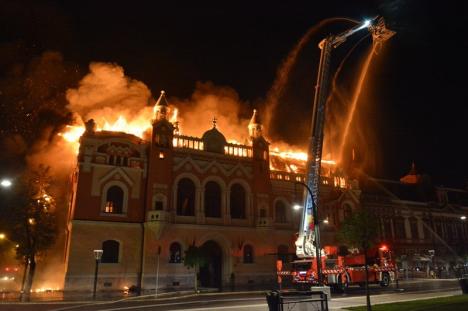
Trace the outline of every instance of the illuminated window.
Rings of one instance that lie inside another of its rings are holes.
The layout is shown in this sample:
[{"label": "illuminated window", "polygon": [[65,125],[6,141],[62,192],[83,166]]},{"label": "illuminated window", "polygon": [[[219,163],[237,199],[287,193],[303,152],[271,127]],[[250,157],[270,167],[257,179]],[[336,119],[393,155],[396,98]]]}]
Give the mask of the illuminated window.
[{"label": "illuminated window", "polygon": [[245,218],[246,200],[246,194],[244,188],[244,187],[239,184],[236,183],[231,186],[230,193],[230,210],[231,218],[237,219],[241,219]]},{"label": "illuminated window", "polygon": [[165,157],[164,152],[159,152],[159,159],[164,159]]},{"label": "illuminated window", "polygon": [[254,256],[253,247],[250,245],[246,245],[244,246],[243,257],[243,262],[246,263],[253,263],[254,261]]},{"label": "illuminated window", "polygon": [[205,186],[204,199],[204,209],[206,217],[221,217],[221,189],[218,183],[212,181],[208,181]]},{"label": "illuminated window", "polygon": [[188,216],[195,216],[195,186],[192,180],[187,178],[183,178],[178,182],[177,189],[177,215]]},{"label": "illuminated window", "polygon": [[169,263],[180,263],[182,262],[181,251],[181,246],[179,243],[175,242],[173,242],[170,246],[170,254]]},{"label": "illuminated window", "polygon": [[122,214],[123,212],[124,192],[121,187],[116,186],[112,186],[107,190],[106,197],[106,203],[104,208],[104,212],[107,213]]},{"label": "illuminated window", "polygon": [[118,263],[119,261],[119,252],[120,244],[118,241],[112,240],[107,240],[102,243],[102,248],[103,252],[101,260],[102,263]]}]

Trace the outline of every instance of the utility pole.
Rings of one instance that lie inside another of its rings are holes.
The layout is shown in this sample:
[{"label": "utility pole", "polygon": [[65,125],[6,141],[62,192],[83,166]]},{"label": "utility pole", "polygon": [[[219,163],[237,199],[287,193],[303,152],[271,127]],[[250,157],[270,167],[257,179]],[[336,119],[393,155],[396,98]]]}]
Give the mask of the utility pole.
[{"label": "utility pole", "polygon": [[158,294],[159,272],[159,265],[161,250],[161,246],[158,246],[157,254],[156,259],[156,276],[155,293],[155,297],[156,299]]}]

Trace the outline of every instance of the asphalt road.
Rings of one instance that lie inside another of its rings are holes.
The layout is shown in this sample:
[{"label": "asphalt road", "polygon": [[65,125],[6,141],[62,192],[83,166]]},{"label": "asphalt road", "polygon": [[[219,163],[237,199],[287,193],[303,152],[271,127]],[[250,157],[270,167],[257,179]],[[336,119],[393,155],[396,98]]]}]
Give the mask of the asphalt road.
[{"label": "asphalt road", "polygon": [[[135,297],[116,301],[94,302],[46,302],[24,303],[0,303],[0,311],[18,311],[22,310],[41,311],[74,311],[78,310],[101,311],[122,311],[127,310],[131,311],[146,310],[176,311],[185,310],[196,311],[200,310],[253,311],[268,311],[264,292],[257,292],[248,293],[217,293],[158,299],[151,297]],[[377,286],[371,286],[373,304],[380,303],[428,298],[461,294],[456,280],[419,280],[415,281],[400,282],[400,286],[404,291],[395,291],[395,287],[383,289]],[[332,299],[329,303],[330,310],[335,310],[345,307],[365,304],[364,290],[358,287],[351,287],[346,294],[332,294]]]}]

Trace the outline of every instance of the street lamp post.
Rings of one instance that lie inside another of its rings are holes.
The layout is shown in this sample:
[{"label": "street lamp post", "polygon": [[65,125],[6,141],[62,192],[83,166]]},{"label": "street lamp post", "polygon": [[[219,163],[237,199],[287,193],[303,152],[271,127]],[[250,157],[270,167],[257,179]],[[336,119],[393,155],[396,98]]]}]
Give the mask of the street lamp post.
[{"label": "street lamp post", "polygon": [[315,240],[316,259],[317,271],[318,285],[322,287],[322,277],[321,260],[320,239],[319,223],[318,214],[318,209],[314,202],[314,197],[312,192],[310,188],[306,184],[302,182],[297,181],[294,183],[304,186],[307,190],[311,198],[312,203],[313,205],[313,209],[312,207],[313,212]]},{"label": "street lamp post", "polygon": [[98,250],[94,250],[93,252],[95,260],[95,268],[94,279],[93,296],[93,300],[97,299],[96,298],[96,289],[97,285],[98,269],[99,263],[101,259],[103,252],[104,251],[100,249]]}]

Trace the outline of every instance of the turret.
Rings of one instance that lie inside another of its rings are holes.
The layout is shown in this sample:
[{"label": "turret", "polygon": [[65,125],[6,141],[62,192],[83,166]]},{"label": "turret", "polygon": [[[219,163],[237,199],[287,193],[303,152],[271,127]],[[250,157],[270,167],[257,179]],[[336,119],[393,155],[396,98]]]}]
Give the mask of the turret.
[{"label": "turret", "polygon": [[259,115],[256,109],[254,109],[253,114],[250,121],[248,126],[249,134],[252,143],[253,151],[253,155],[255,159],[266,161],[269,164],[269,144],[263,136],[262,130],[262,126]]},{"label": "turret", "polygon": [[172,141],[174,133],[174,126],[167,120],[168,114],[168,103],[164,91],[161,91],[161,94],[154,107],[154,117],[152,121],[153,127],[153,144],[160,147],[168,148],[172,148]]},{"label": "turret", "polygon": [[256,138],[262,137],[263,133],[262,132],[262,126],[259,115],[258,114],[256,109],[254,109],[253,112],[253,114],[249,123],[248,127],[249,131],[249,135],[252,140]]},{"label": "turret", "polygon": [[155,105],[153,110],[154,114],[154,117],[153,122],[156,122],[162,119],[167,119],[168,109],[168,103],[165,95],[165,91],[163,89],[160,96]]}]

